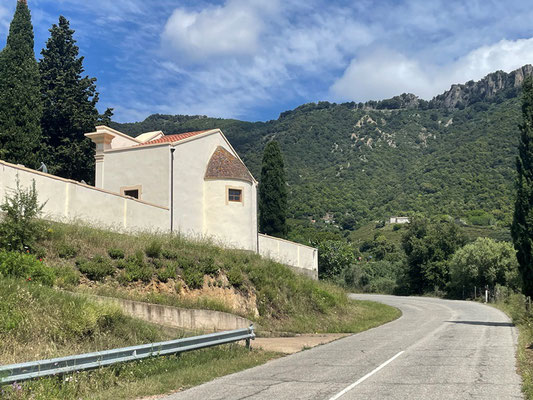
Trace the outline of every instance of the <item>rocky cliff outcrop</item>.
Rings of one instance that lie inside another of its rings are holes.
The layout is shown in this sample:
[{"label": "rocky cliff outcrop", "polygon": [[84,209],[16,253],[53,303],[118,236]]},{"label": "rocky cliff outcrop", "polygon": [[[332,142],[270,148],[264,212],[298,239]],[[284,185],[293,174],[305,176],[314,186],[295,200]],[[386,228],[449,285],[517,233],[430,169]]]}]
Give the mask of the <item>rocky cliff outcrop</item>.
[{"label": "rocky cliff outcrop", "polygon": [[500,94],[508,94],[510,98],[515,95],[520,88],[524,79],[528,76],[533,76],[533,66],[528,64],[510,73],[506,73],[502,71],[497,71],[486,76],[478,82],[470,81],[465,84],[453,84],[450,89],[442,94],[435,97],[430,102],[430,108],[461,108],[480,101],[490,101]]}]

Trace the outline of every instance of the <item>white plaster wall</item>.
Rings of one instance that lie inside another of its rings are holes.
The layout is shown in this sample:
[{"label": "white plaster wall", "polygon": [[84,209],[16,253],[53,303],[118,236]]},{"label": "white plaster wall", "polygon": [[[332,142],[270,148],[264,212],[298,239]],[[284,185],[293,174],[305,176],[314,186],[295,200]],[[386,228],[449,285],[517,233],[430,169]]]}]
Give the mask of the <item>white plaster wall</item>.
[{"label": "white plaster wall", "polygon": [[130,232],[141,231],[157,231],[168,232],[170,228],[170,214],[167,208],[149,204],[98,189],[69,180],[6,163],[0,161],[0,196],[2,200],[16,188],[17,176],[21,187],[26,188],[31,187],[33,181],[35,181],[39,202],[46,203],[43,209],[43,217],[54,221],[65,222],[76,220],[98,227]]},{"label": "white plaster wall", "polygon": [[185,235],[198,237],[204,234],[204,207],[203,203],[204,195],[204,177],[208,163],[213,153],[218,146],[222,146],[233,154],[233,150],[231,148],[219,133],[215,133],[192,139],[175,146],[174,160],[174,225],[176,230]]},{"label": "white plaster wall", "polygon": [[309,275],[316,279],[318,278],[318,250],[307,246],[281,239],[261,234],[258,235],[259,254],[277,261],[305,271]]},{"label": "white plaster wall", "polygon": [[[225,246],[257,251],[257,241],[256,218],[255,211],[256,207],[255,196],[256,188],[254,184],[245,181],[231,180],[206,180],[204,183],[204,196],[203,201],[205,206],[203,211],[204,217],[204,235],[211,237]],[[227,201],[227,193],[228,187],[242,189],[243,202],[231,202]]]},{"label": "white plaster wall", "polygon": [[104,153],[103,188],[113,192],[120,193],[120,188],[126,186],[133,186],[142,185],[141,200],[167,207],[169,206],[170,162],[170,150],[169,146],[142,146],[138,148],[121,151],[108,151]]}]

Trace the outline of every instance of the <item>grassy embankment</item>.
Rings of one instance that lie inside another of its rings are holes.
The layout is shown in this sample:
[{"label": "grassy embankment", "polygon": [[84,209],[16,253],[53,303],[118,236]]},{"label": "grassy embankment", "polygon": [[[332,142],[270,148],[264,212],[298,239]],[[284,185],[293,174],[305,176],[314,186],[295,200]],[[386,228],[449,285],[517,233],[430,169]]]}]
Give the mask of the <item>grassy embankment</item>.
[{"label": "grassy embankment", "polygon": [[533,399],[533,310],[527,310],[525,298],[522,295],[514,294],[503,302],[498,302],[495,306],[506,313],[517,327],[519,332],[517,355],[517,364],[518,370],[522,378],[522,390],[527,399]]},{"label": "grassy embankment", "polygon": [[61,273],[56,281],[59,286],[88,293],[112,296],[190,308],[204,308],[235,313],[253,320],[265,331],[301,333],[328,332],[357,332],[396,318],[400,314],[397,310],[380,304],[354,301],[347,299],[345,291],[333,285],[322,282],[316,282],[295,273],[285,266],[263,258],[251,252],[223,249],[205,241],[192,241],[169,235],[146,235],[132,236],[75,225],[51,224],[47,229],[46,238],[41,241],[41,249],[45,262]]},{"label": "grassy embankment", "polygon": [[[183,336],[183,332],[175,329],[163,328],[125,316],[120,310],[114,307],[95,303],[86,298],[59,291],[36,283],[2,277],[0,284],[0,363],[4,364],[93,351],[124,346],[168,340]],[[258,365],[278,356],[278,354],[255,350],[249,351],[240,345],[232,345],[186,353],[180,356],[162,357],[65,376],[48,378],[5,386],[0,389],[0,398],[5,399],[130,399],[144,396],[164,393],[199,384],[219,376]]]},{"label": "grassy embankment", "polygon": [[[96,304],[82,296],[74,296],[59,289],[68,289],[84,293],[105,294],[185,307],[209,308],[237,313],[252,319],[267,331],[296,332],[357,332],[389,321],[399,316],[399,311],[376,303],[349,301],[344,291],[332,285],[314,281],[295,274],[286,267],[243,251],[224,250],[206,242],[191,242],[178,237],[155,235],[130,236],[76,225],[46,224],[45,235],[40,241],[36,253],[43,262],[24,261],[25,269],[5,267],[13,261],[9,255],[0,258],[0,362],[7,363],[43,358],[163,340],[181,336],[183,332],[154,326],[125,316],[115,307]],[[61,399],[80,398],[130,398],[167,392],[194,385],[230,373],[262,363],[279,355],[255,350],[250,353],[241,346],[227,346],[194,352],[175,357],[165,357],[63,377],[50,378],[24,383],[19,391],[18,385],[4,387],[3,398]]]}]

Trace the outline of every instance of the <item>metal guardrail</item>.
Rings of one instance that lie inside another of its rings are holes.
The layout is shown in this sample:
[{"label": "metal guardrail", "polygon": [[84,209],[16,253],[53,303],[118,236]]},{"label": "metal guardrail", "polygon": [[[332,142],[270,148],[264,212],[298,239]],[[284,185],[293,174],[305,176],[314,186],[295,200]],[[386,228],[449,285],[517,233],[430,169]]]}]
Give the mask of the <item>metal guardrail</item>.
[{"label": "metal guardrail", "polygon": [[6,384],[31,379],[92,369],[119,363],[144,359],[149,357],[169,355],[245,340],[248,348],[251,340],[255,339],[254,328],[251,324],[249,328],[221,332],[163,342],[142,345],[122,348],[52,359],[0,366],[0,384]]}]

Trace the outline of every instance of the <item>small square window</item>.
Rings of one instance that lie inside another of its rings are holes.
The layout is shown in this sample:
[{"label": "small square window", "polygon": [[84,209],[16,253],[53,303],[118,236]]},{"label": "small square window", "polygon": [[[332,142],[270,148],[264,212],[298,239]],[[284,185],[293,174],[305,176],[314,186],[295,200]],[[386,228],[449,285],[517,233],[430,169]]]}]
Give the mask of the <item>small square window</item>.
[{"label": "small square window", "polygon": [[242,202],[242,190],[238,189],[228,189],[228,200],[232,202]]},{"label": "small square window", "polygon": [[139,190],[137,189],[133,189],[135,190],[124,190],[124,195],[127,196],[132,197],[136,199],[139,199]]}]

